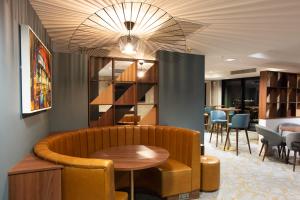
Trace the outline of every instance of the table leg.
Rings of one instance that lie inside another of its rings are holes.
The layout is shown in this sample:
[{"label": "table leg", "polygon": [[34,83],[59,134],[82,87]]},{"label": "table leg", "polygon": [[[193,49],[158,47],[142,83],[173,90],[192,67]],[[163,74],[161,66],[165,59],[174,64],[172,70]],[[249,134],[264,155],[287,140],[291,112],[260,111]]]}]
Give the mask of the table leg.
[{"label": "table leg", "polygon": [[230,136],[229,138],[230,134],[229,123],[230,117],[229,116],[229,112],[226,112],[227,123],[226,124],[226,131],[229,132],[228,141],[228,149],[229,149],[231,145],[230,140]]},{"label": "table leg", "polygon": [[132,170],[130,171],[131,181],[131,200],[134,200],[134,171]]}]

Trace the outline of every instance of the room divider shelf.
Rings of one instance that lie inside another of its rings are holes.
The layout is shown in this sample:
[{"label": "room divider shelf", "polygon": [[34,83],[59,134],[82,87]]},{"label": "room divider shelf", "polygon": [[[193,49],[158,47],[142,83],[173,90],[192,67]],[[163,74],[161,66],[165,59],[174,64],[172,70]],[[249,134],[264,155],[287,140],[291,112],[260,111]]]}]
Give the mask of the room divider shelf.
[{"label": "room divider shelf", "polygon": [[300,117],[300,104],[298,105],[300,102],[300,75],[291,73],[277,72],[265,71],[260,72],[260,89],[259,112],[259,118],[262,119],[280,118],[291,117]]},{"label": "room divider shelf", "polygon": [[[155,61],[147,60],[142,63],[135,59],[113,58],[90,57],[89,62],[89,125],[90,127],[126,124],[157,124],[158,118],[158,75],[158,63]],[[143,71],[144,77],[138,77],[139,71]]]}]

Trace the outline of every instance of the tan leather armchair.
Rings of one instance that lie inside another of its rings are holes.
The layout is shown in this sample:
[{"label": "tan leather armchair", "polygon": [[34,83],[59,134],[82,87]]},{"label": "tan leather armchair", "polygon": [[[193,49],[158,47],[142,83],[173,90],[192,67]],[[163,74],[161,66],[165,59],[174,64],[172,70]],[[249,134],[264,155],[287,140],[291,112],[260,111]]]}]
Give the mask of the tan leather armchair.
[{"label": "tan leather armchair", "polygon": [[[63,200],[85,199],[90,200],[98,199],[109,200],[115,199],[120,200],[127,199],[127,194],[123,193],[115,192],[115,185],[118,188],[129,183],[129,178],[125,180],[125,184],[122,184],[122,179],[116,174],[116,184],[114,181],[114,171],[112,161],[88,158],[88,155],[100,150],[114,146],[137,144],[159,146],[168,150],[170,154],[170,159],[162,165],[155,168],[140,171],[136,176],[136,183],[157,193],[163,197],[167,197],[187,192],[198,191],[200,187],[200,150],[199,133],[191,130],[173,127],[161,126],[115,126],[111,127],[90,128],[67,132],[47,137],[38,143],[34,149],[35,153],[40,157],[47,160],[64,165],[62,176],[62,192]],[[145,176],[149,177],[146,182]]]}]

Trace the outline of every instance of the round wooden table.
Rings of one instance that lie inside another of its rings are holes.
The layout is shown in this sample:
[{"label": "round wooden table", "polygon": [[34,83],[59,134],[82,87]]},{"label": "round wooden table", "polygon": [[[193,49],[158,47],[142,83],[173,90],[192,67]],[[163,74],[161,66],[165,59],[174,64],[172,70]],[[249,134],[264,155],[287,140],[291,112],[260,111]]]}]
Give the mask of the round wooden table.
[{"label": "round wooden table", "polygon": [[157,166],[165,162],[169,157],[169,152],[162,148],[154,146],[136,145],[128,145],[122,146],[113,147],[96,152],[90,155],[89,157],[94,158],[105,159],[112,160],[114,164],[114,169],[117,171],[130,171],[131,186],[131,200],[134,200],[134,171],[137,170],[145,169]]}]

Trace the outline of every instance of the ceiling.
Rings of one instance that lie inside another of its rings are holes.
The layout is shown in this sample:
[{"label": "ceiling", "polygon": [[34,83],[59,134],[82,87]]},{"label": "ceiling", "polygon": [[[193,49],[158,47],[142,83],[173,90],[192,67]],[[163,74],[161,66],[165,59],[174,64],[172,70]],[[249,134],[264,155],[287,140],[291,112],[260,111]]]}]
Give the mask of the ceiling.
[{"label": "ceiling", "polygon": [[[206,79],[221,79],[247,76],[257,76],[260,70],[271,69],[295,72],[300,72],[300,0],[290,0],[286,1],[280,0],[201,0],[146,0],[145,2],[156,6],[164,10],[172,16],[178,19],[200,24],[205,24],[205,28],[187,35],[186,38],[189,51],[196,54],[202,54],[206,56]],[[68,46],[69,41],[76,28],[88,17],[100,9],[124,1],[110,0],[30,0],[30,1],[43,23],[54,43],[54,51],[69,51]],[[235,70],[248,69],[251,68],[257,68],[257,73],[249,73],[242,75],[230,75],[230,71]],[[236,59],[230,62],[225,59]]]}]

